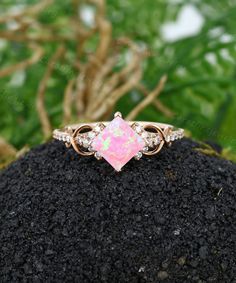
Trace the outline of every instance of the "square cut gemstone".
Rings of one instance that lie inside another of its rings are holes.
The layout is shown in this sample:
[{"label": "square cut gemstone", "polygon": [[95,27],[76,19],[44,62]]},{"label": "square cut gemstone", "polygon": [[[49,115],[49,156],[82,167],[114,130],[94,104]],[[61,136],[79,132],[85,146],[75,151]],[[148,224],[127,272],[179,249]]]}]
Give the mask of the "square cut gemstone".
[{"label": "square cut gemstone", "polygon": [[94,140],[92,144],[93,149],[99,153],[116,171],[120,171],[123,166],[129,161],[141,150],[145,147],[145,143],[141,136],[140,136],[130,127],[128,123],[124,121],[121,117],[115,117],[109,124]]}]

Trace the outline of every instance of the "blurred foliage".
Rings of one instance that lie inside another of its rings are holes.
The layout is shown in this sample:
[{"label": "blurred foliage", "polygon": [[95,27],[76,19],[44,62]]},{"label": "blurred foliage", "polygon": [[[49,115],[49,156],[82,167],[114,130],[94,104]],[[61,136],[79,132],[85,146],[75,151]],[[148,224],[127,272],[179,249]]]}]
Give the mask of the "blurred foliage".
[{"label": "blurred foliage", "polygon": [[[163,121],[189,130],[195,138],[206,140],[212,140],[232,149],[236,152],[236,128],[235,124],[236,100],[236,7],[235,0],[214,1],[210,0],[175,0],[170,1],[158,0],[108,0],[107,14],[113,25],[113,31],[114,37],[126,35],[142,45],[150,49],[151,55],[143,65],[144,71],[143,83],[151,90],[163,74],[167,73],[169,78],[165,88],[161,95],[160,99],[175,113],[175,117],[169,118],[160,113],[152,106],[148,107],[139,115],[138,119],[143,120]],[[38,117],[35,108],[35,98],[39,82],[44,74],[47,60],[55,50],[53,43],[46,46],[47,51],[46,58],[24,71],[17,72],[9,77],[0,79],[0,135],[2,136],[17,148],[22,148],[27,142],[31,145],[37,144],[43,140]],[[203,27],[198,34],[172,42],[166,41],[162,33],[163,23],[178,21],[179,12],[187,5],[193,5],[200,12],[204,19]],[[70,77],[72,71],[68,65],[64,64],[57,67],[54,77],[50,81],[46,102],[50,117],[55,127],[60,125],[61,119],[63,90]],[[54,23],[62,26],[68,17],[74,13],[70,0],[57,0],[57,3],[49,7],[41,14],[40,19],[44,24]],[[28,49],[21,43],[10,43],[0,39],[0,59],[1,67],[18,62],[30,55]],[[117,109],[126,115],[143,97],[138,91],[133,91],[122,98],[117,105]],[[28,0],[2,0],[0,4],[1,14],[20,5],[37,3],[37,1]],[[88,50],[93,50],[93,44],[89,43]]]}]

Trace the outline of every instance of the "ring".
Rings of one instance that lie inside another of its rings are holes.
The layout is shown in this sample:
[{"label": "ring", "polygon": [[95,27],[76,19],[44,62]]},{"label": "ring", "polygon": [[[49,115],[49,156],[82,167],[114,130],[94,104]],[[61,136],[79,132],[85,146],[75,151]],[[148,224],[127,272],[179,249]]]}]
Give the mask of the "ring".
[{"label": "ring", "polygon": [[122,113],[118,112],[114,115],[114,119],[110,122],[83,123],[67,126],[61,130],[57,129],[53,131],[53,138],[64,142],[68,148],[72,146],[77,153],[83,156],[89,156],[94,155],[99,161],[103,158],[117,171],[121,171],[122,167],[133,158],[139,160],[144,154],[149,156],[157,154],[165,145],[171,146],[172,142],[184,137],[184,129],[176,129],[171,125],[154,122],[139,122],[125,121],[122,117]]}]

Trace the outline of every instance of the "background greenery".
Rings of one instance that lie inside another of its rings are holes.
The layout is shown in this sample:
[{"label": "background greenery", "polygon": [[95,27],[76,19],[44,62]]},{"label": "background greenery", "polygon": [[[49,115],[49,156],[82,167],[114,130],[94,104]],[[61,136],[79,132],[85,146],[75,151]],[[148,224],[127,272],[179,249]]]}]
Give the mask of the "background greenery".
[{"label": "background greenery", "polygon": [[[151,105],[138,116],[142,120],[156,120],[171,123],[189,130],[196,139],[215,141],[236,151],[236,129],[235,122],[236,100],[236,0],[215,1],[209,0],[176,1],[156,0],[107,0],[108,9],[107,14],[113,25],[114,37],[126,35],[141,44],[145,44],[151,51],[152,55],[144,65],[144,83],[148,88],[153,89],[159,79],[164,73],[168,74],[169,79],[160,99],[175,113],[175,117],[169,118],[160,113]],[[39,82],[44,73],[47,61],[47,57],[23,72],[18,72],[9,77],[0,79],[0,135],[19,149],[27,143],[31,146],[40,143],[43,139],[37,114],[35,108],[35,98]],[[161,31],[164,23],[177,20],[180,11],[185,4],[192,4],[198,9],[204,18],[204,26],[198,34],[175,42],[166,42],[163,38]],[[56,69],[55,76],[51,79],[47,95],[47,108],[55,126],[59,126],[61,119],[63,91],[71,73],[70,67],[65,64]],[[29,56],[29,51],[24,45],[0,40],[0,66],[3,67],[20,61]],[[41,14],[41,21],[45,23],[61,23],[74,12],[69,0],[56,0],[57,4],[50,7]],[[134,91],[128,95],[122,98],[116,107],[126,115],[143,97]],[[0,4],[0,11],[3,13],[16,5],[36,3],[38,1],[14,0],[2,0]],[[46,45],[48,59],[54,51],[54,44]]]}]

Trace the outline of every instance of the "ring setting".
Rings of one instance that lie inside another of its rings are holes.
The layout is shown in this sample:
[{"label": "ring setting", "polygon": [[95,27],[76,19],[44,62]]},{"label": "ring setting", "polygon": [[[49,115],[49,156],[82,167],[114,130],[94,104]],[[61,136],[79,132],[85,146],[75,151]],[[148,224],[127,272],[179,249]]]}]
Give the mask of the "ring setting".
[{"label": "ring setting", "polygon": [[149,156],[157,154],[162,149],[165,144],[169,145],[174,141],[183,138],[184,134],[184,129],[174,129],[174,127],[170,125],[161,123],[145,122],[128,122],[123,119],[121,113],[117,112],[111,122],[104,122],[81,124],[73,125],[65,127],[63,130],[54,130],[53,137],[58,140],[63,141],[68,148],[72,146],[77,153],[83,156],[89,156],[93,155],[99,160],[104,159],[117,171],[121,171],[124,165],[128,163],[133,158],[139,160],[144,154]]}]

